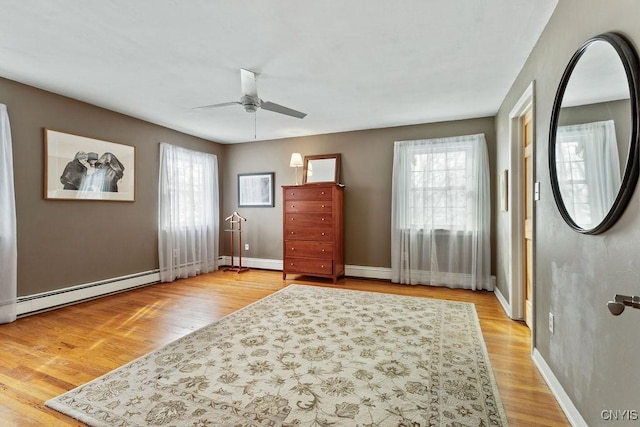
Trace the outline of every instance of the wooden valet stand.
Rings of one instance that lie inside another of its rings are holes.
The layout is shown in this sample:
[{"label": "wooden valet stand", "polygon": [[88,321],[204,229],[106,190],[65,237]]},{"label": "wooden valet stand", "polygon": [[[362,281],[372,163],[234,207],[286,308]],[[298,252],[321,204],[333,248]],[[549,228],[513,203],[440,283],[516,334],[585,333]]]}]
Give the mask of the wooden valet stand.
[{"label": "wooden valet stand", "polygon": [[[246,221],[246,218],[242,217],[235,211],[224,220],[230,223],[230,227],[224,231],[229,232],[230,236],[231,260],[231,266],[222,271],[234,271],[238,273],[244,272],[250,269],[242,266],[242,222]],[[234,244],[237,235],[237,245],[239,254],[238,257],[238,265],[235,265],[234,251],[235,253]]]}]

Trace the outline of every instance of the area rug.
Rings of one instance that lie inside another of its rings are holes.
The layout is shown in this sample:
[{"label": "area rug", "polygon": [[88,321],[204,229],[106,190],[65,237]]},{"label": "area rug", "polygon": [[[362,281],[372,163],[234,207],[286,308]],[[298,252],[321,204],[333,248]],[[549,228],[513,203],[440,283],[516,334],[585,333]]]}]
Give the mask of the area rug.
[{"label": "area rug", "polygon": [[299,285],[291,285],[275,293],[105,375],[49,401],[45,405],[92,426],[391,426],[507,426],[506,420],[473,304],[406,296]]}]

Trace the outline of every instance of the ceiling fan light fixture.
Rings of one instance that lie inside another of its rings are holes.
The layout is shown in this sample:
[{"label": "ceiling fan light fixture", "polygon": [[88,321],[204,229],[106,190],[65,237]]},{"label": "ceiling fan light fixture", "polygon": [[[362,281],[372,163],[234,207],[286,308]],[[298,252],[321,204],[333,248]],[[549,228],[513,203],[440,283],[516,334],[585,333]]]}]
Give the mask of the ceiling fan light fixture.
[{"label": "ceiling fan light fixture", "polygon": [[257,110],[258,108],[259,107],[254,104],[246,104],[244,105],[244,109],[246,112],[255,113]]},{"label": "ceiling fan light fixture", "polygon": [[259,98],[248,95],[244,95],[241,99],[241,103],[245,111],[248,112],[255,113],[260,106],[261,102]]}]

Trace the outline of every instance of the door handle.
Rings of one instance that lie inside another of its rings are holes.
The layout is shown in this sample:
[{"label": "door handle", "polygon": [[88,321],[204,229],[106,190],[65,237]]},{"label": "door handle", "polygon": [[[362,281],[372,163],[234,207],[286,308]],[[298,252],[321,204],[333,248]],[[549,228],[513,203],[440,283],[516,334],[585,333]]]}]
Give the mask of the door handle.
[{"label": "door handle", "polygon": [[608,302],[607,305],[608,308],[611,313],[616,316],[621,314],[624,310],[626,306],[630,306],[637,309],[640,309],[640,296],[631,296],[616,294],[613,300]]}]

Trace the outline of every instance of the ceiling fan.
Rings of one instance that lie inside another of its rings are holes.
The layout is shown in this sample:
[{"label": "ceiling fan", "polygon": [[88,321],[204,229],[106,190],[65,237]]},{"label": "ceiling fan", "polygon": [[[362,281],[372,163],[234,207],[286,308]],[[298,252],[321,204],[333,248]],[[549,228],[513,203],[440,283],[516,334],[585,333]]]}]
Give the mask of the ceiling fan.
[{"label": "ceiling fan", "polygon": [[242,106],[246,112],[256,112],[258,108],[282,114],[301,119],[305,117],[306,114],[272,102],[264,101],[260,99],[257,92],[256,73],[245,69],[240,69],[241,79],[241,87],[242,95],[239,101],[222,103],[203,106],[194,108],[195,109],[205,109],[229,106],[238,104]]}]

